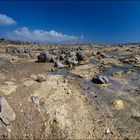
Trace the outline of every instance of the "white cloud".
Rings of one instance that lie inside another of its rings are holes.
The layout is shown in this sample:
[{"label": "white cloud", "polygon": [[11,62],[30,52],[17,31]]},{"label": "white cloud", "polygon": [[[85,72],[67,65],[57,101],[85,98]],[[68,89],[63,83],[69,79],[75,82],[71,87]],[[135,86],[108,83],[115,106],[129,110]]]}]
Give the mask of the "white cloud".
[{"label": "white cloud", "polygon": [[17,29],[11,33],[8,34],[8,38],[11,39],[17,40],[30,41],[38,42],[47,43],[53,43],[68,42],[73,42],[78,40],[79,38],[75,36],[71,35],[62,34],[61,32],[57,32],[53,30],[49,31],[40,30],[40,29],[33,30],[29,30],[28,27],[23,27],[18,29]]},{"label": "white cloud", "polygon": [[12,19],[12,18],[7,16],[3,14],[0,14],[0,25],[11,25],[16,24],[16,21]]}]

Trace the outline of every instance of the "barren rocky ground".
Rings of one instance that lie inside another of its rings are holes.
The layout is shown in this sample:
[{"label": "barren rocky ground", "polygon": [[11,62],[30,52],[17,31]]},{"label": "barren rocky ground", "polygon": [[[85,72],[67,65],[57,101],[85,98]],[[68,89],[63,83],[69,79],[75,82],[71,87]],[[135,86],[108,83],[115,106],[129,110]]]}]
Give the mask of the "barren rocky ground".
[{"label": "barren rocky ground", "polygon": [[140,139],[140,59],[140,47],[138,44],[116,45],[77,45],[73,46],[67,45],[41,45],[35,44],[5,41],[1,40],[0,45],[0,127],[0,139],[8,138],[15,139],[43,139],[45,138],[52,139]]}]

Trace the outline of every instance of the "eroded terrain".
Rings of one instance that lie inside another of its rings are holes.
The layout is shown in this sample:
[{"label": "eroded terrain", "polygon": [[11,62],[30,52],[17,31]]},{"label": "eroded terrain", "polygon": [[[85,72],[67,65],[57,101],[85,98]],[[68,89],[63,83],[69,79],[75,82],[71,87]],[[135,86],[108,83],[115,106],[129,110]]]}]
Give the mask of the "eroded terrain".
[{"label": "eroded terrain", "polygon": [[[6,138],[19,139],[31,138],[35,139],[44,138],[56,139],[60,138],[65,139],[131,139],[139,139],[140,135],[140,53],[140,45],[118,45],[114,46],[96,45],[82,45],[76,46],[54,45],[39,45],[35,44],[3,41],[1,41],[0,46],[0,96],[3,96],[15,113],[16,117],[11,119],[8,115],[13,115],[11,110],[11,114],[6,113],[0,114],[1,121],[0,122],[0,139]],[[98,75],[104,75],[109,81],[108,83],[100,84],[92,82],[92,78]],[[48,63],[40,54],[43,50],[47,51],[54,57]],[[3,111],[8,111],[9,107],[5,107]],[[76,55],[72,52],[80,52],[80,54]],[[8,118],[8,122],[4,120]]]}]

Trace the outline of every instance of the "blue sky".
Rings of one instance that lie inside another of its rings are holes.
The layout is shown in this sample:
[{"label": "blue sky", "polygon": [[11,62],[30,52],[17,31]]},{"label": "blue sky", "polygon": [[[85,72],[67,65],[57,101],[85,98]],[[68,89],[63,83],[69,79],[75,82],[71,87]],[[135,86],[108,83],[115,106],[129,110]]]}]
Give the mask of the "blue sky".
[{"label": "blue sky", "polygon": [[0,1],[0,37],[3,37],[11,39],[16,39],[29,41],[42,42],[75,42],[112,43],[140,42],[140,2],[138,1],[105,1],[88,1],[84,0],[80,1],[81,0],[73,1],[44,1],[35,0],[26,1],[28,0],[22,1],[6,1],[2,0],[4,1]]}]

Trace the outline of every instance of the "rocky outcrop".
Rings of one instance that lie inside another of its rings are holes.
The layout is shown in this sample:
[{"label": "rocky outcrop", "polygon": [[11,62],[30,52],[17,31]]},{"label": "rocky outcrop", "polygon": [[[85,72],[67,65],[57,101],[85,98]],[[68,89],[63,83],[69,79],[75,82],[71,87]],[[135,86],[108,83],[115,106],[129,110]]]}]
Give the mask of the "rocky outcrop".
[{"label": "rocky outcrop", "polygon": [[47,51],[43,51],[39,54],[41,55],[38,55],[37,59],[38,57],[38,62],[53,62],[53,56]]},{"label": "rocky outcrop", "polygon": [[31,55],[32,51],[32,49],[30,48],[17,48],[13,47],[9,47],[5,49],[5,51],[6,53],[15,54],[15,55],[27,53],[27,54]]},{"label": "rocky outcrop", "polygon": [[0,97],[0,117],[2,121],[5,125],[10,125],[12,121],[14,121],[16,119],[16,115],[14,111],[8,103],[6,99],[4,97]]},{"label": "rocky outcrop", "polygon": [[82,51],[78,51],[76,54],[78,61],[80,61],[84,60],[84,53]]}]

